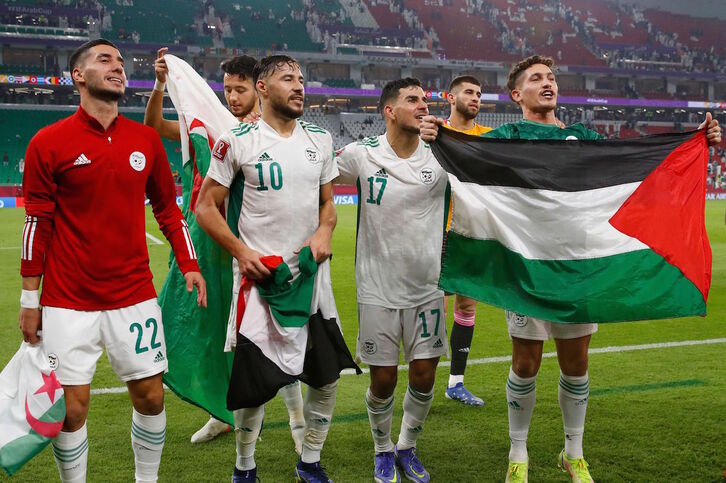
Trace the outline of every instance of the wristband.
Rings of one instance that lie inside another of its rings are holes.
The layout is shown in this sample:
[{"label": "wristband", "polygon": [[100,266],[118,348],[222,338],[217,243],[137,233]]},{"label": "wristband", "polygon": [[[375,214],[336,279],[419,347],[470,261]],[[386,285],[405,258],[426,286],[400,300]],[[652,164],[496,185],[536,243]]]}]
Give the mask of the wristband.
[{"label": "wristband", "polygon": [[155,79],[153,90],[161,92],[164,92],[165,88],[165,82],[161,82],[157,79]]},{"label": "wristband", "polygon": [[32,309],[38,309],[40,305],[39,300],[38,290],[21,290],[20,304],[21,308]]}]

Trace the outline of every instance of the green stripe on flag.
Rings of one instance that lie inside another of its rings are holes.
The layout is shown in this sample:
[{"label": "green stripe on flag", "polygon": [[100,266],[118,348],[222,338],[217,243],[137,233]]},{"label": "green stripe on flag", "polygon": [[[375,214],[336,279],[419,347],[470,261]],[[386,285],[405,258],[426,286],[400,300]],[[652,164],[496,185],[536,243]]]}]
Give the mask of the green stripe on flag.
[{"label": "green stripe on flag", "polygon": [[[28,461],[43,450],[52,440],[41,435],[30,428],[28,434],[11,441],[0,448],[0,466],[11,476],[16,472]],[[38,419],[43,422],[57,422],[64,420],[66,409],[64,397],[61,397]]]},{"label": "green stripe on flag", "polygon": [[439,285],[442,289],[529,316],[562,323],[627,321],[705,315],[706,307],[701,293],[680,271],[651,250],[641,250],[599,258],[572,260],[529,260],[510,250],[495,240],[474,240],[452,231],[447,236]]}]

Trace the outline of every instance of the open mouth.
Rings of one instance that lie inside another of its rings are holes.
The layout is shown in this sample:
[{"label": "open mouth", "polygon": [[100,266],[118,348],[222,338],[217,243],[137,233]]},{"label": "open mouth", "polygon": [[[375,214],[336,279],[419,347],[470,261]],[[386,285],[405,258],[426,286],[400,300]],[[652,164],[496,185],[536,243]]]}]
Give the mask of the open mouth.
[{"label": "open mouth", "polygon": [[304,102],[304,98],[301,96],[292,96],[294,97],[290,97],[290,101],[296,102],[300,102],[300,103]]},{"label": "open mouth", "polygon": [[123,79],[119,77],[110,77],[106,79],[113,84],[120,85],[118,86],[123,86],[124,84]]},{"label": "open mouth", "polygon": [[427,115],[422,113],[423,114],[419,114],[414,117],[419,121],[419,122],[423,120],[423,118]]},{"label": "open mouth", "polygon": [[553,100],[555,96],[554,92],[551,90],[544,90],[543,92],[542,90],[541,96],[549,100]]}]

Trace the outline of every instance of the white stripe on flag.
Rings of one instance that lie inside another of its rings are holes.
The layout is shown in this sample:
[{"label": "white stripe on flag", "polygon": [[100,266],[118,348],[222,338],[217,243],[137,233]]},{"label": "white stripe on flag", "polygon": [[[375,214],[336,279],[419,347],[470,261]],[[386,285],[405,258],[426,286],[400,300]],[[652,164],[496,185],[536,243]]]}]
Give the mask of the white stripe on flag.
[{"label": "white stripe on flag", "polygon": [[187,246],[190,258],[193,259],[197,259],[193,244],[191,240],[190,234],[188,230],[188,225],[186,221],[182,219],[182,228],[184,236]]},{"label": "white stripe on flag", "polygon": [[616,230],[608,221],[640,184],[639,182],[577,192],[561,192],[557,191],[494,186],[483,186],[472,183],[463,183],[450,174],[454,209],[451,230],[466,237],[481,240],[497,240],[507,248],[529,259],[538,260],[575,260],[604,257],[648,248],[645,244]]}]

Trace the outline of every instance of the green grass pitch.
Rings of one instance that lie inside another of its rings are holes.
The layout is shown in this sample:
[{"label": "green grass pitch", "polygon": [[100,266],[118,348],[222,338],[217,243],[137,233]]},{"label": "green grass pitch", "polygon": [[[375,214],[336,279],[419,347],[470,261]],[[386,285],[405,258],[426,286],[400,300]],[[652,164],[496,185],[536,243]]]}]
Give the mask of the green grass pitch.
[{"label": "green grass pitch", "polygon": [[[713,279],[707,317],[602,325],[590,344],[593,349],[616,348],[612,351],[594,351],[590,357],[591,390],[584,441],[585,454],[596,482],[621,481],[722,482],[726,460],[726,343],[669,346],[639,350],[621,351],[624,346],[684,341],[701,341],[726,337],[726,229],[724,222],[725,201],[707,202],[707,225],[714,254]],[[507,415],[504,391],[509,362],[486,361],[468,366],[466,384],[487,402],[483,409],[463,407],[443,398],[449,368],[438,369],[434,403],[418,446],[420,457],[432,474],[433,482],[476,482],[503,481],[506,470],[508,450]],[[235,458],[233,434],[227,434],[207,444],[191,445],[188,438],[207,420],[207,414],[167,392],[168,429],[160,473],[160,482],[200,482],[229,481]],[[373,447],[364,404],[368,376],[342,376],[332,427],[321,459],[335,482],[372,482]],[[131,408],[127,393],[93,395],[88,423],[90,444],[88,482],[125,482],[133,480],[133,457],[129,439]],[[539,375],[537,401],[529,439],[531,481],[569,481],[556,467],[556,458],[563,445],[562,423],[557,398],[558,368],[555,358],[545,358]],[[17,327],[20,241],[24,213],[22,209],[2,209],[0,215],[0,366],[4,366],[20,345],[21,334]],[[347,343],[353,352],[357,327],[353,264],[354,256],[355,206],[341,206],[334,240],[333,281]],[[262,482],[290,482],[297,459],[287,425],[287,415],[282,401],[278,397],[267,405],[266,422],[255,456]],[[510,355],[511,348],[502,311],[480,305],[470,360]],[[59,481],[50,449],[48,448],[11,478],[17,482]],[[148,245],[157,288],[164,282],[169,245]],[[93,385],[93,389],[121,386],[104,356],[100,361]],[[401,406],[407,373],[401,371],[394,415],[394,442],[400,426]],[[147,214],[149,234],[162,238],[149,210]],[[545,353],[554,351],[552,342],[545,345]],[[2,473],[0,481],[12,480]]]}]

